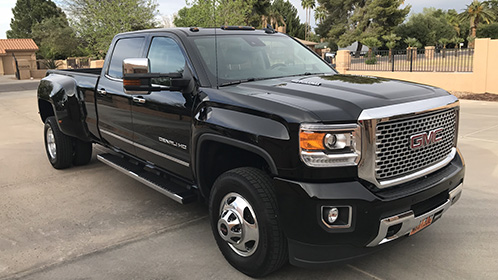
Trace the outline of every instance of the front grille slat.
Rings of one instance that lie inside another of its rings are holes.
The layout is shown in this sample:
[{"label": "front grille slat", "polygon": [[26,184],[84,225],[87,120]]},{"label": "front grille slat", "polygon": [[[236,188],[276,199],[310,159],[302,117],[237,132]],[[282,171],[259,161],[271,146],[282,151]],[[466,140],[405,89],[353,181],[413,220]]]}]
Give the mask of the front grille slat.
[{"label": "front grille slat", "polygon": [[[403,120],[390,121],[377,124],[376,131],[376,147],[375,151],[376,177],[379,181],[398,178],[428,167],[446,158],[455,144],[457,113],[455,109],[447,110]],[[412,150],[410,147],[410,136],[421,133],[432,131],[439,128],[443,128],[442,135],[442,140],[431,145]]]}]

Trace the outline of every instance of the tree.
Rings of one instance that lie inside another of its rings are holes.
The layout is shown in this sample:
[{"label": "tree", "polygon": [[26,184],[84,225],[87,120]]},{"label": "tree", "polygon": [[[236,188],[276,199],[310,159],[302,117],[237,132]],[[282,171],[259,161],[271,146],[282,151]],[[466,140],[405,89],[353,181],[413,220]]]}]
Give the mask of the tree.
[{"label": "tree", "polygon": [[498,23],[490,23],[492,24],[484,25],[480,25],[477,30],[477,37],[481,38],[485,38],[498,39]]},{"label": "tree", "polygon": [[304,25],[300,23],[297,10],[288,0],[276,0],[272,1],[270,6],[266,6],[265,1],[261,0],[242,1],[242,0],[196,0],[187,4],[188,6],[180,10],[174,19],[175,26],[179,26],[189,27],[193,26],[200,27],[217,27],[221,25],[247,25],[251,24],[255,27],[265,27],[268,23],[277,29],[281,24],[286,27],[287,34],[295,37],[304,38]]},{"label": "tree", "polygon": [[455,46],[455,48],[460,48],[460,44],[464,42],[464,39],[457,36],[454,37],[450,39],[450,43],[454,44]]},{"label": "tree", "polygon": [[223,25],[249,25],[249,21],[251,21],[255,0],[244,1],[242,0],[195,0],[192,2],[188,3],[188,7],[181,9],[175,17],[174,22],[175,26],[182,27],[217,27]]},{"label": "tree", "polygon": [[[442,38],[438,40],[438,43],[442,45],[444,50],[445,48],[446,50],[446,46],[450,43],[451,43],[451,40],[446,38]],[[443,56],[444,58],[444,55]]]},{"label": "tree", "polygon": [[282,17],[286,27],[286,31],[288,35],[302,39],[304,39],[305,25],[301,23],[298,14],[297,10],[289,1],[285,0],[274,0],[272,3],[272,9],[276,10]]},{"label": "tree", "polygon": [[309,31],[310,33],[311,10],[314,9],[315,5],[316,5],[315,0],[301,0],[301,5],[305,11],[306,15],[305,28],[305,40],[307,40],[308,36]]},{"label": "tree", "polygon": [[367,37],[363,39],[362,38],[361,43],[369,48],[368,53],[368,58],[365,62],[365,63],[370,64],[374,64],[376,63],[376,59],[374,54],[373,53],[372,49],[380,47],[383,44],[375,37]]},{"label": "tree", "polygon": [[263,17],[268,15],[270,9],[272,5],[271,1],[269,0],[257,0],[253,2],[253,4],[249,17],[248,25],[251,26],[256,27],[261,27],[259,26],[267,27],[263,25]]},{"label": "tree", "polygon": [[498,18],[498,0],[490,0],[485,2],[487,3],[487,4],[490,10],[491,10],[495,17],[495,22]]},{"label": "tree", "polygon": [[50,0],[17,0],[15,7],[12,9],[13,17],[10,24],[11,30],[6,31],[7,38],[32,38],[32,30],[33,26],[42,22],[43,20],[52,18],[65,17],[65,15],[61,9],[57,7],[55,3]]},{"label": "tree", "polygon": [[[491,10],[486,2],[481,2],[477,0],[473,0],[473,2],[466,7],[465,11],[460,14],[460,18],[463,20],[468,20],[470,23],[470,29],[469,38],[475,38],[476,36],[478,26],[482,21],[488,24],[494,20],[495,20],[495,16],[492,10]],[[469,44],[469,48],[474,48],[474,41],[472,40]]]},{"label": "tree", "polygon": [[424,8],[424,12],[412,15],[406,23],[402,24],[396,28],[396,33],[403,38],[415,38],[420,42],[422,46],[435,46],[438,42],[439,39],[443,38],[450,39],[458,35],[454,27],[448,23],[446,13],[440,9],[428,8]]},{"label": "tree", "polygon": [[382,39],[386,41],[386,46],[388,47],[389,51],[389,62],[391,62],[392,56],[392,49],[394,49],[397,43],[401,38],[394,33],[390,33],[392,34],[382,36]]},{"label": "tree", "polygon": [[456,32],[458,36],[460,36],[461,30],[461,21],[459,18],[457,11],[453,9],[449,9],[446,13],[445,17],[448,24],[452,26]]},{"label": "tree", "polygon": [[438,40],[438,43],[443,46],[442,55],[443,58],[447,57],[446,56],[446,46],[451,42],[450,39],[444,38],[442,38]]},{"label": "tree", "polygon": [[71,16],[73,21],[72,22],[78,35],[85,41],[87,47],[87,51],[94,56],[101,57],[105,56],[113,37],[118,33],[143,29],[154,28],[157,24],[155,17],[157,14],[157,3],[153,0],[108,0],[104,1],[96,0],[66,0],[66,8]]},{"label": "tree", "polygon": [[63,17],[55,17],[53,18],[46,19],[32,27],[32,38],[38,43],[39,47],[38,57],[46,59],[65,59],[70,56],[75,56],[86,55],[80,48],[82,44],[81,40],[77,38],[75,32],[68,24],[67,20]]},{"label": "tree", "polygon": [[262,27],[266,28],[268,24],[273,27],[273,28],[278,29],[279,26],[282,25],[286,26],[284,19],[279,10],[277,10],[274,6],[270,6],[270,8],[269,8],[266,16],[264,15],[261,17],[263,18],[262,23]]},{"label": "tree", "polygon": [[402,9],[399,9],[404,0],[318,0],[319,4],[327,9],[327,15],[325,19],[318,24],[317,32],[323,37],[329,37],[338,42],[339,46],[345,47],[350,45],[355,42],[359,42],[357,51],[361,50],[362,46],[361,41],[364,38],[374,36],[382,36],[391,33],[395,27],[402,23],[412,7],[409,5]]},{"label": "tree", "polygon": [[212,27],[216,26],[214,14],[214,1],[199,1],[190,3],[188,7],[185,7],[179,10],[173,21],[174,25],[178,27]]},{"label": "tree", "polygon": [[419,39],[409,37],[404,40],[404,41],[408,46],[410,48],[417,48],[422,47],[422,44],[417,40]]},{"label": "tree", "polygon": [[319,23],[323,21],[326,17],[327,11],[323,6],[318,6],[315,11],[315,20]]}]

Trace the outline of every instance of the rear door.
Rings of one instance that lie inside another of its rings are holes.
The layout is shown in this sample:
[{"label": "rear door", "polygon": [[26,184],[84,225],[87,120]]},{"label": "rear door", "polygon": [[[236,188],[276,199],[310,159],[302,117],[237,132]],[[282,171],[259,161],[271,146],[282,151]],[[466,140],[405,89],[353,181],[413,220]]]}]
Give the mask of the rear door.
[{"label": "rear door", "polygon": [[[186,94],[179,91],[164,90],[151,92],[146,94],[134,95],[135,100],[140,100],[132,103],[132,111],[135,147],[137,156],[165,169],[169,170],[191,180],[192,174],[190,167],[190,146],[192,115],[192,104],[193,98],[190,93]],[[147,54],[150,61],[150,72],[155,73],[170,73],[177,72],[182,73],[186,64],[186,60],[183,49],[179,43],[174,37],[162,36],[157,36],[152,38]],[[162,85],[169,84],[169,80],[155,82]]]},{"label": "rear door", "polygon": [[126,58],[131,58],[142,57],[145,43],[145,37],[141,36],[135,37],[126,37],[118,39],[113,46],[111,55],[106,62],[107,68],[103,70],[97,89],[96,97],[98,109],[99,130],[102,138],[113,146],[131,154],[135,154],[135,149],[133,143],[133,130],[131,110],[131,105],[134,97],[124,92],[122,77],[123,77],[122,68],[122,61]]}]

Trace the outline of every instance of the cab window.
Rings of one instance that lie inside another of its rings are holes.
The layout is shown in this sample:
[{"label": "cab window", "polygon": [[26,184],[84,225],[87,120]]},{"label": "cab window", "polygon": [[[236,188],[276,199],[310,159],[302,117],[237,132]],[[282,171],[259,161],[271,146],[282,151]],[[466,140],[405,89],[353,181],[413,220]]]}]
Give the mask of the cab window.
[{"label": "cab window", "polygon": [[111,77],[120,79],[123,77],[122,68],[122,63],[124,59],[129,58],[134,58],[141,57],[143,44],[144,44],[145,40],[143,37],[139,37],[135,38],[127,38],[119,39],[116,43],[113,51],[108,70],[107,74]]}]

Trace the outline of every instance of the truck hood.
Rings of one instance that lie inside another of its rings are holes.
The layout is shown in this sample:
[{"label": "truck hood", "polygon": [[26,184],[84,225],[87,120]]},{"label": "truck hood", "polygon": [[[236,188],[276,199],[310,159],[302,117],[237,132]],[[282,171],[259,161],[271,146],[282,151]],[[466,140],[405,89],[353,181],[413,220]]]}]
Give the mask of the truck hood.
[{"label": "truck hood", "polygon": [[[290,77],[242,83],[238,85],[225,87],[223,91],[245,95],[244,106],[253,107],[258,110],[280,115],[285,118],[297,110],[306,111],[310,118],[323,122],[339,122],[357,120],[363,110],[403,103],[429,99],[449,95],[445,90],[429,86],[401,81],[375,77],[365,76],[343,75],[338,74],[334,75]],[[288,108],[289,112],[278,112],[283,110],[281,105]],[[260,102],[264,99],[268,102]]]}]

